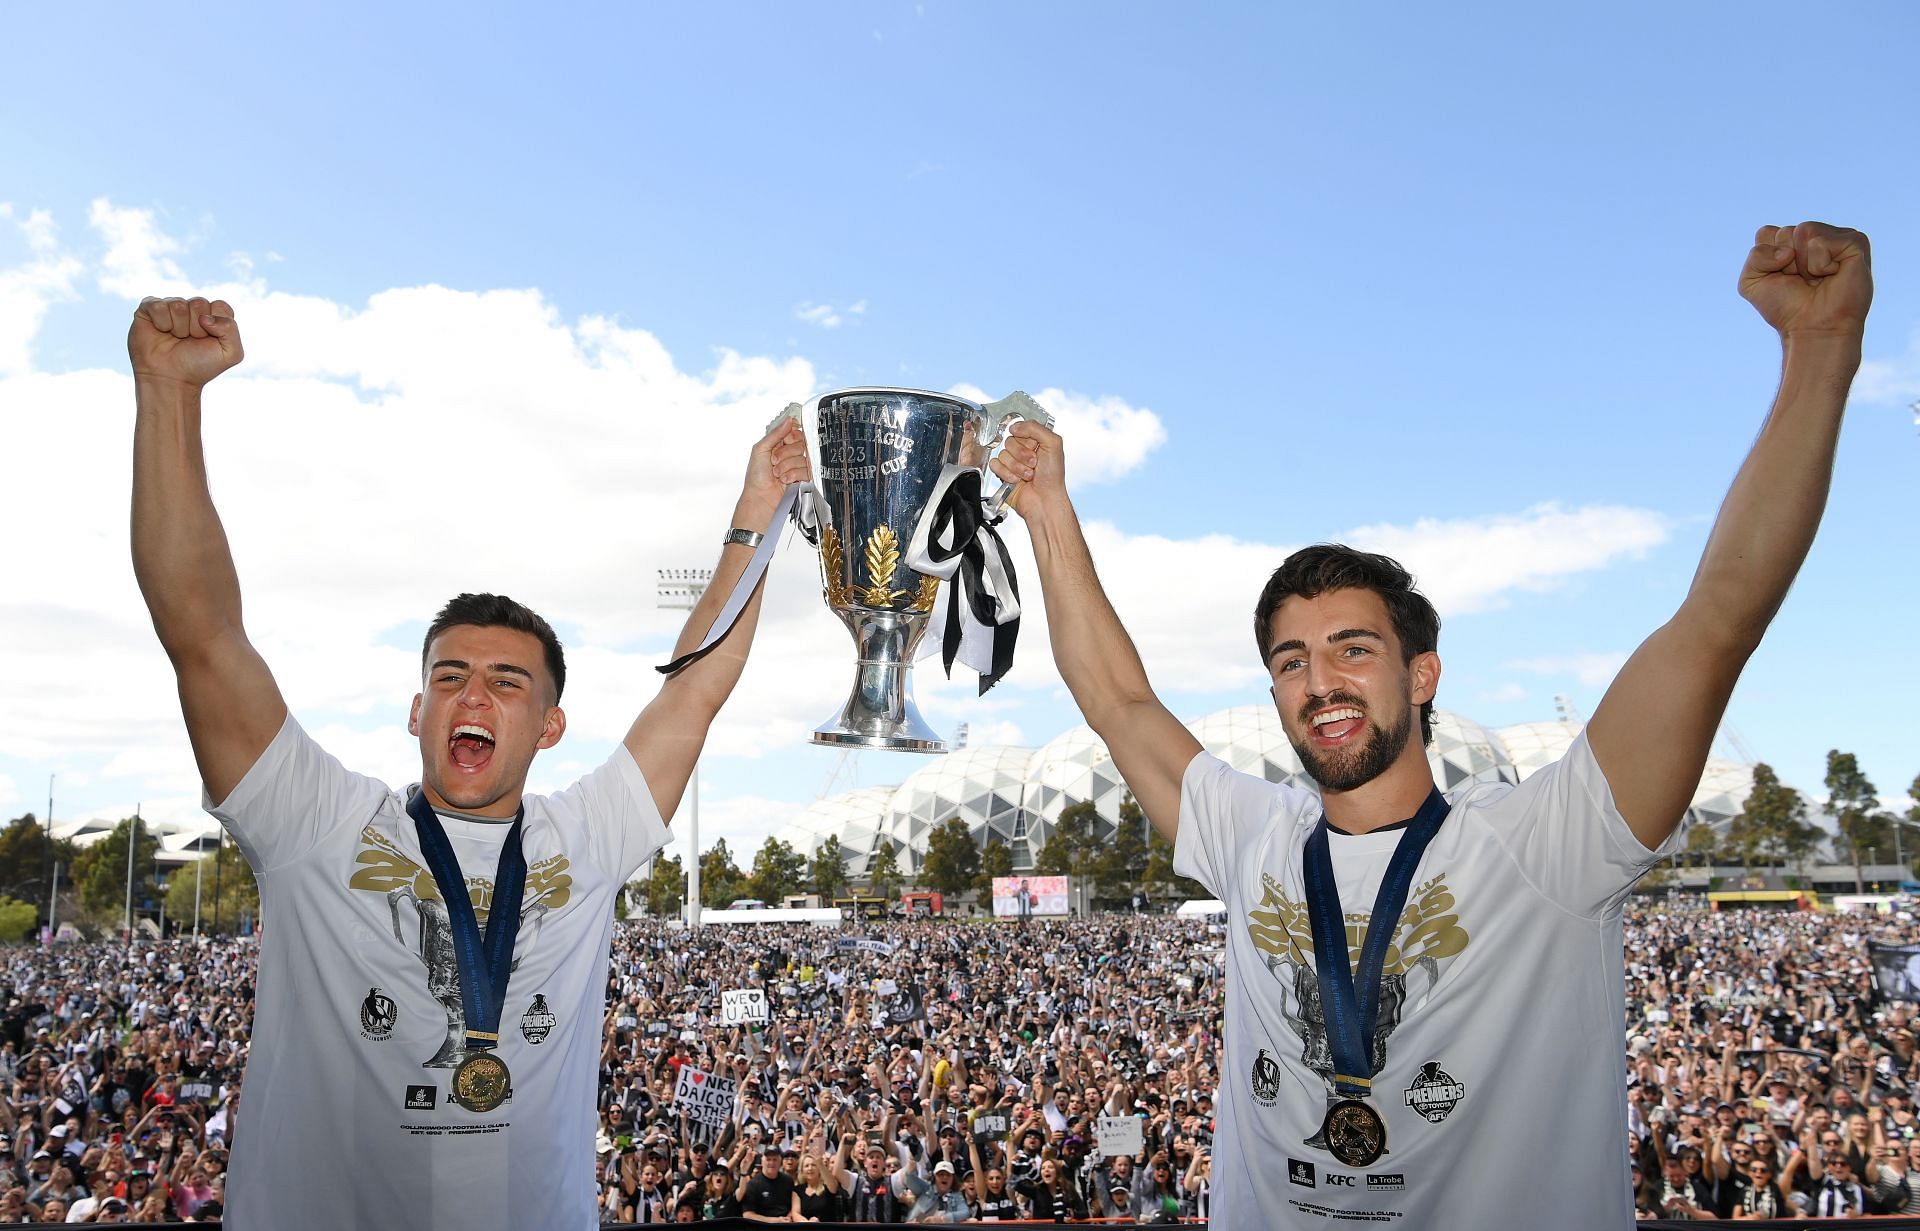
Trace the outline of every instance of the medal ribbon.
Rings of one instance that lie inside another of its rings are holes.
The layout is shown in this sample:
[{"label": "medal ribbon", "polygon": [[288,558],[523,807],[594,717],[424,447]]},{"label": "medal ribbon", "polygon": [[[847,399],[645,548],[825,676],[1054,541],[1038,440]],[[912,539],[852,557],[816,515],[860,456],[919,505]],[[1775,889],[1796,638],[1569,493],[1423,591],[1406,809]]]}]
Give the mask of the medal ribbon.
[{"label": "medal ribbon", "polygon": [[421,790],[415,790],[407,801],[407,812],[414,819],[423,855],[447,910],[459,973],[467,1047],[482,1050],[496,1047],[520,920],[520,906],[527,870],[522,845],[523,806],[517,813],[501,849],[495,875],[488,923],[483,937],[455,855],[443,826]]},{"label": "medal ribbon", "polygon": [[1448,815],[1450,806],[1436,786],[1402,833],[1379,888],[1357,970],[1349,964],[1346,930],[1331,858],[1327,823],[1324,812],[1304,846],[1303,873],[1322,1002],[1334,1065],[1334,1086],[1344,1097],[1362,1099],[1368,1095],[1373,1074],[1371,1043],[1376,1026],[1384,961],[1421,856]]},{"label": "medal ribbon", "polygon": [[811,517],[812,503],[802,495],[811,492],[811,484],[795,483],[788,485],[747,565],[698,646],[668,663],[655,667],[662,675],[671,675],[702,658],[730,633],[764,575],[771,559],[779,545],[779,532],[784,521],[800,506]]}]

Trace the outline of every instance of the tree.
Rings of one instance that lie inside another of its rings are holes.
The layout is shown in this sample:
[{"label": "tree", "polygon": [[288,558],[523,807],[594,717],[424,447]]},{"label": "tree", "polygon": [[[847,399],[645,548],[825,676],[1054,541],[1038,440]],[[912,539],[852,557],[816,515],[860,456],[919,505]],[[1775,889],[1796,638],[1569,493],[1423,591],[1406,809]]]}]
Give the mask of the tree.
[{"label": "tree", "polygon": [[728,906],[735,900],[745,895],[746,878],[736,865],[725,840],[721,838],[700,857],[701,901],[704,907],[717,908]]},{"label": "tree", "polygon": [[985,898],[991,894],[992,882],[994,878],[1012,876],[1014,872],[1014,861],[1011,849],[997,838],[989,837],[981,853],[973,887]]},{"label": "tree", "polygon": [[1119,810],[1119,822],[1112,840],[1094,858],[1093,874],[1099,895],[1108,899],[1124,899],[1144,880],[1149,858],[1149,848],[1146,836],[1147,822],[1142,810],[1129,794],[1123,801]]},{"label": "tree", "polygon": [[0,897],[0,943],[14,943],[22,940],[31,934],[38,920],[38,910],[33,904],[8,897]]},{"label": "tree", "polygon": [[956,898],[973,884],[980,867],[980,852],[962,819],[956,816],[936,827],[929,835],[927,853],[922,865],[921,876],[923,882],[946,897]]},{"label": "tree", "polygon": [[837,835],[829,835],[816,850],[809,865],[809,878],[813,891],[829,902],[843,895],[848,883],[846,868],[846,852]]},{"label": "tree", "polygon": [[1068,806],[1062,810],[1046,842],[1035,860],[1034,873],[1041,875],[1084,875],[1090,872],[1095,844],[1093,832],[1098,813],[1093,801],[1085,801]]},{"label": "tree", "polygon": [[646,885],[646,909],[650,915],[663,918],[674,917],[679,913],[686,899],[687,877],[681,857],[677,854],[670,857],[655,857],[651,874]]},{"label": "tree", "polygon": [[785,841],[769,835],[756,855],[748,884],[751,896],[771,905],[779,906],[788,894],[798,891],[805,881],[807,866],[806,858]]},{"label": "tree", "polygon": [[1148,857],[1142,878],[1157,896],[1204,900],[1212,898],[1212,894],[1197,881],[1176,874],[1173,869],[1175,848],[1156,831],[1148,839]]},{"label": "tree", "polygon": [[1862,849],[1877,848],[1886,836],[1886,822],[1877,814],[1879,805],[1875,788],[1859,767],[1855,754],[1829,750],[1825,782],[1828,792],[1826,810],[1835,820],[1838,833],[1836,843],[1850,854],[1856,876],[1856,892],[1864,892]]},{"label": "tree", "polygon": [[1815,849],[1821,833],[1818,827],[1806,821],[1805,802],[1797,791],[1781,783],[1773,769],[1765,763],[1756,763],[1753,772],[1753,784],[1741,814],[1730,823],[1728,842],[1741,855],[1743,867],[1750,869],[1758,859],[1764,858],[1769,867],[1801,862]]},{"label": "tree", "polygon": [[879,850],[870,858],[868,879],[871,894],[890,900],[897,894],[902,881],[896,848],[882,840]]},{"label": "tree", "polygon": [[71,841],[50,839],[43,824],[31,812],[11,821],[0,835],[0,892],[28,902],[43,902],[50,886],[52,866],[57,862],[63,866],[63,882],[69,878],[80,850]]},{"label": "tree", "polygon": [[[109,834],[82,850],[74,861],[73,876],[83,907],[90,917],[101,922],[123,919],[128,887],[128,853],[130,836],[139,818],[131,817],[121,821]],[[154,856],[159,846],[150,827],[140,823],[132,868],[132,899],[136,909],[155,900]]]},{"label": "tree", "polygon": [[[260,909],[258,891],[254,876],[238,847],[224,842],[214,851],[205,853],[199,860],[181,865],[169,878],[165,899],[165,913],[184,932],[190,932],[195,918],[195,880],[199,885],[199,916],[201,933],[226,934],[237,932],[242,919],[258,919]],[[124,845],[121,868],[124,875]]]}]

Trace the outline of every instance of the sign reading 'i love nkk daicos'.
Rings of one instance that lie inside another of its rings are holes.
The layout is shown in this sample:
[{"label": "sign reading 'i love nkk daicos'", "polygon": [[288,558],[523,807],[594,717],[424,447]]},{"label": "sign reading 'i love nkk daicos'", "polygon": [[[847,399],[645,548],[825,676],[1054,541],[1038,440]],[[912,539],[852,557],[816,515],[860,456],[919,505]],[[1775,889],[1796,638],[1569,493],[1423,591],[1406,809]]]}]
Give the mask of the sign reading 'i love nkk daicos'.
[{"label": "sign reading 'i love nkk daicos'", "polygon": [[718,1132],[732,1113],[738,1084],[733,1078],[695,1069],[689,1065],[680,1068],[675,1091],[675,1104],[687,1119]]}]

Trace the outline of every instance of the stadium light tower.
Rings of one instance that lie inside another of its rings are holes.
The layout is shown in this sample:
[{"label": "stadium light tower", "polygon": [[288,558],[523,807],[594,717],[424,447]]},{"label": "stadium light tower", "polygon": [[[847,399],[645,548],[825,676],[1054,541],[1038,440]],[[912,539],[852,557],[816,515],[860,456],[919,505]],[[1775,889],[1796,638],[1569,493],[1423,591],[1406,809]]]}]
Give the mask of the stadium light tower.
[{"label": "stadium light tower", "polygon": [[[657,569],[657,608],[692,611],[713,579],[713,570],[703,568]],[[687,869],[687,892],[685,919],[688,927],[697,929],[700,925],[699,771],[697,758],[690,777],[689,838],[693,854]]]}]

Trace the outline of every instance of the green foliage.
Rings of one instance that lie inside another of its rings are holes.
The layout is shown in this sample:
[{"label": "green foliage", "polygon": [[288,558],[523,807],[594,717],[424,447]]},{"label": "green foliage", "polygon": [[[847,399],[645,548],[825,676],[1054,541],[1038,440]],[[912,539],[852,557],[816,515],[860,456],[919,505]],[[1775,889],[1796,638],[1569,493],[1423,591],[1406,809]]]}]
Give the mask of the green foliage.
[{"label": "green foliage", "polygon": [[846,852],[837,835],[829,835],[817,848],[809,865],[809,880],[815,893],[829,903],[845,893],[848,883],[846,868]]},{"label": "green foliage", "polygon": [[902,883],[902,875],[899,867],[897,849],[883,841],[869,864],[870,894],[889,900],[896,896]]},{"label": "green foliage", "polygon": [[725,840],[721,838],[700,857],[700,896],[703,907],[722,908],[739,898],[746,896],[747,879],[735,863]]},{"label": "green foliage", "polygon": [[804,885],[807,873],[807,859],[785,841],[769,836],[756,854],[749,882],[750,896],[777,907],[790,894],[799,892]]},{"label": "green foliage", "polygon": [[1826,811],[1835,819],[1837,832],[1834,843],[1837,855],[1849,857],[1855,868],[1857,887],[1861,877],[1863,860],[1882,858],[1891,851],[1891,823],[1878,812],[1879,802],[1874,786],[1860,769],[1855,754],[1829,750],[1825,782],[1828,792]]},{"label": "green foliage", "polygon": [[1174,871],[1174,846],[1155,831],[1148,839],[1148,859],[1142,878],[1149,887],[1149,893],[1158,898],[1183,900],[1210,899],[1213,895],[1200,883],[1190,878],[1176,875]]},{"label": "green foliage", "polygon": [[654,917],[669,918],[679,915],[686,898],[687,876],[681,857],[677,854],[669,857],[656,856],[646,887],[646,911]]},{"label": "green foliage", "polygon": [[934,829],[929,835],[927,853],[921,869],[921,882],[949,898],[956,898],[972,885],[980,870],[980,852],[962,819],[954,816]]},{"label": "green foliage", "polygon": [[1148,825],[1143,811],[1129,794],[1119,809],[1119,824],[1111,841],[1094,856],[1093,871],[1098,896],[1109,900],[1126,898],[1144,881],[1150,855],[1146,832]]},{"label": "green foliage", "polygon": [[223,842],[217,852],[210,852],[196,862],[180,865],[169,877],[164,902],[168,923],[190,933],[195,917],[195,885],[198,880],[200,929],[203,934],[234,934],[243,918],[259,919],[260,909],[258,890],[252,871],[238,847]]},{"label": "green foliage", "polygon": [[[90,918],[100,922],[123,919],[128,885],[128,855],[130,835],[138,821],[136,817],[124,819],[109,834],[82,850],[74,861],[72,873],[84,909]],[[132,869],[132,898],[137,912],[143,902],[155,899],[154,856],[158,848],[157,839],[148,825],[139,824]]]},{"label": "green foliage", "polygon": [[56,862],[62,865],[63,882],[68,879],[79,852],[72,842],[50,840],[44,827],[31,812],[11,821],[0,835],[0,892],[31,902],[44,902],[50,885],[52,865]]},{"label": "green foliage", "polygon": [[0,943],[13,943],[28,938],[38,921],[38,910],[34,905],[9,897],[0,897]]},{"label": "green foliage", "polygon": [[1765,763],[1756,763],[1753,772],[1753,785],[1742,813],[1729,824],[1727,852],[1738,855],[1743,867],[1750,868],[1763,859],[1769,867],[1801,863],[1814,852],[1821,835],[1820,829],[1806,820],[1805,804],[1798,792],[1780,782],[1774,770]]},{"label": "green foliage", "polygon": [[1039,875],[1084,875],[1091,872],[1096,850],[1094,828],[1098,815],[1095,805],[1089,800],[1063,808],[1050,835],[1035,860],[1034,872]]},{"label": "green foliage", "polygon": [[983,898],[991,893],[992,879],[1014,875],[1014,861],[1011,849],[997,838],[989,837],[981,854],[973,886]]}]

